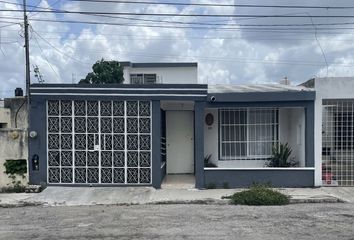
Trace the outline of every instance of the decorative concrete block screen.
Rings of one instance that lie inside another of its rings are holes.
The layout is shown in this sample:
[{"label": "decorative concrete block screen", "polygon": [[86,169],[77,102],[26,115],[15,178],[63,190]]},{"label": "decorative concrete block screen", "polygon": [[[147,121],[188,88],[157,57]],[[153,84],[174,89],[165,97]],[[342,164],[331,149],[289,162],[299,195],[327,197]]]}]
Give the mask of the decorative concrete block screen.
[{"label": "decorative concrete block screen", "polygon": [[47,104],[47,154],[48,164],[47,181],[51,184],[151,184],[151,101],[117,101],[49,100]]},{"label": "decorative concrete block screen", "polygon": [[324,100],[323,105],[322,141],[322,177],[324,186],[325,185],[354,186],[354,100],[349,99],[345,100]]}]

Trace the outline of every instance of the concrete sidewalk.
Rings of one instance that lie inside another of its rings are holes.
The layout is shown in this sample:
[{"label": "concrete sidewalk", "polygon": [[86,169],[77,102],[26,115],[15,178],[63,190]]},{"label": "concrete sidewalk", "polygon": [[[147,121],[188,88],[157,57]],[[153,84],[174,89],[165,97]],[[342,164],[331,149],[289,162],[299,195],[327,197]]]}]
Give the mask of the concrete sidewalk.
[{"label": "concrete sidewalk", "polygon": [[[0,194],[0,206],[5,207],[10,207],[34,205],[59,206],[104,205],[121,205],[144,204],[160,204],[175,203],[186,204],[190,203],[209,204],[228,204],[228,200],[221,198],[224,196],[229,196],[236,192],[243,190],[241,189],[210,189],[206,190],[188,189],[161,189],[157,190],[150,187],[54,187],[48,187],[42,192],[37,194],[33,193],[29,194],[24,193],[18,194]],[[318,203],[349,202],[354,203],[354,188],[337,188],[291,188],[277,189],[281,192],[291,196],[291,203]]]}]

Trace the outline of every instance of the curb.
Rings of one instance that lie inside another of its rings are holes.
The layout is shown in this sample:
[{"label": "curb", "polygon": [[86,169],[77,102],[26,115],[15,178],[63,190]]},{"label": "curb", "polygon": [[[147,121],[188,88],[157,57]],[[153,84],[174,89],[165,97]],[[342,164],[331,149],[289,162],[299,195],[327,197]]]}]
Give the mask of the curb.
[{"label": "curb", "polygon": [[190,204],[209,205],[229,205],[229,200],[217,199],[201,199],[197,200],[172,200],[154,201],[146,203],[148,205],[160,205],[177,204]]},{"label": "curb", "polygon": [[323,197],[319,197],[301,198],[291,198],[290,200],[290,204],[308,203],[345,203],[348,201],[345,201],[342,199],[336,197],[330,196],[325,196]]},{"label": "curb", "polygon": [[40,206],[44,204],[39,202],[34,202],[18,201],[20,202],[12,203],[0,203],[0,208],[16,208],[23,207]]},{"label": "curb", "polygon": [[[0,208],[15,208],[19,207],[42,206],[93,206],[116,205],[122,206],[145,205],[152,205],[185,204],[213,205],[232,205],[228,199],[203,198],[205,199],[184,200],[180,199],[174,200],[155,200],[136,202],[137,201],[131,202],[126,202],[106,204],[95,203],[83,204],[68,204],[65,201],[60,203],[50,204],[47,202],[29,201],[23,200],[12,203],[0,203]],[[318,203],[346,203],[346,201],[337,197],[326,195],[328,196],[315,196],[306,198],[301,196],[295,197],[290,198],[290,204]]]}]

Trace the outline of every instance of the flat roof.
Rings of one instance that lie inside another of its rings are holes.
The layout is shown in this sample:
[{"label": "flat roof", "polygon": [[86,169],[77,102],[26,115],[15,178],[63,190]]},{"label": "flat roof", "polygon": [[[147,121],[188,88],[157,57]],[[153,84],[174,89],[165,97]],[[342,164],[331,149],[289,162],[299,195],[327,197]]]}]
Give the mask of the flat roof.
[{"label": "flat roof", "polygon": [[120,63],[123,67],[128,66],[134,68],[148,68],[165,67],[197,67],[199,63],[195,62],[154,62],[138,63],[134,63],[127,61],[123,62],[120,62]]},{"label": "flat roof", "polygon": [[208,93],[238,93],[259,92],[292,92],[311,91],[315,91],[312,89],[310,89],[303,86],[299,86],[280,84],[250,84],[246,85],[226,84],[218,84],[214,85],[208,85]]}]

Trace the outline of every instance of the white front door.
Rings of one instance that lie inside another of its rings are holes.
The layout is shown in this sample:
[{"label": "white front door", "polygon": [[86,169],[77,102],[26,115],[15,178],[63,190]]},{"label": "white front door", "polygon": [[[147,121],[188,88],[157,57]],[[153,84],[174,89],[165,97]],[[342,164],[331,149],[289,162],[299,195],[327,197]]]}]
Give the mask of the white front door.
[{"label": "white front door", "polygon": [[166,111],[166,130],[167,152],[167,174],[179,174],[194,173],[194,111]]}]

